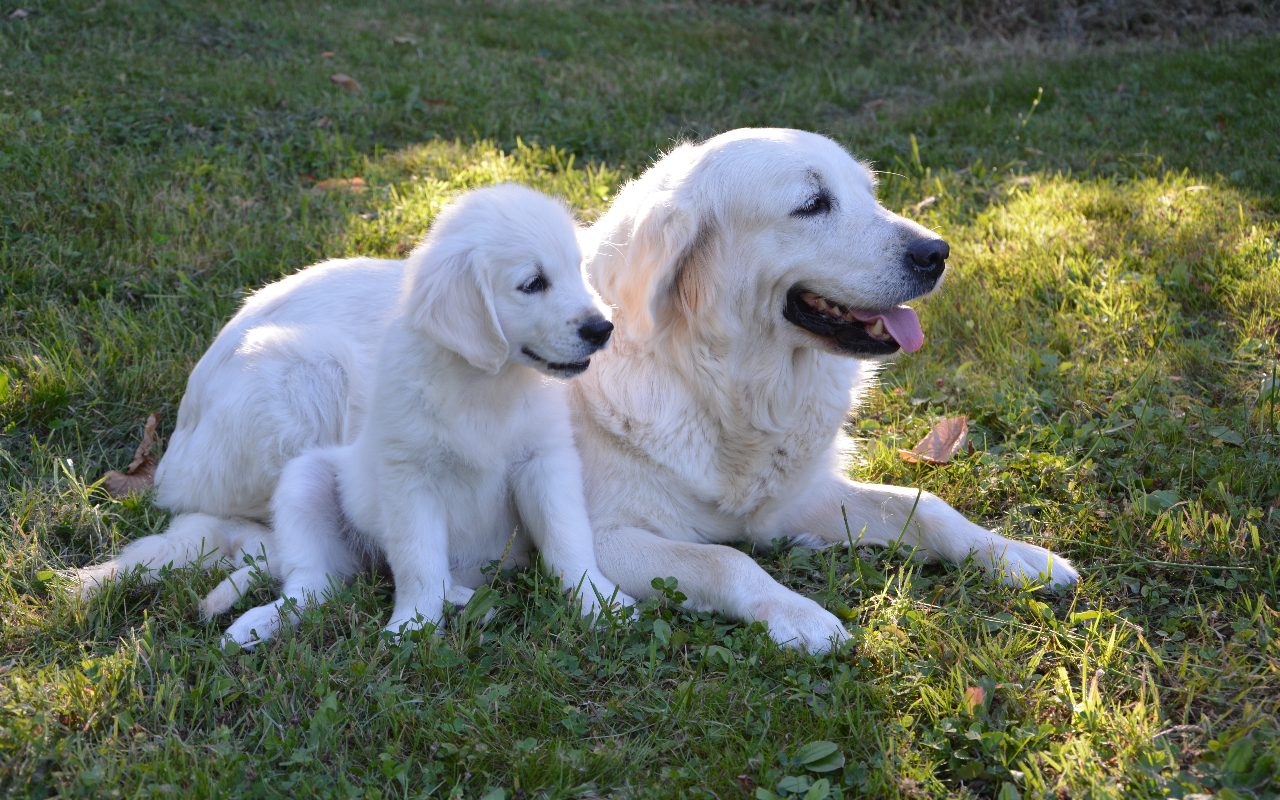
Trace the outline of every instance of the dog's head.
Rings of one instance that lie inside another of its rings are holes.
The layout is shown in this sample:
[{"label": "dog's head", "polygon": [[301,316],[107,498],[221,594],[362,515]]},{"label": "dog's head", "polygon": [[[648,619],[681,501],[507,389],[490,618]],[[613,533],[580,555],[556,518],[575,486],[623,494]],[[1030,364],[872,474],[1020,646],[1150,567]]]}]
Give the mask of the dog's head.
[{"label": "dog's head", "polygon": [[921,347],[924,337],[914,311],[902,304],[931,292],[940,284],[949,252],[946,242],[930,231],[882,207],[876,200],[873,173],[834,142],[818,134],[782,129],[738,129],[701,143],[677,147],[622,190],[610,210],[583,240],[596,249],[590,268],[604,299],[619,309],[618,322],[626,338],[641,339],[686,321],[703,336],[767,337],[856,357],[871,358]]},{"label": "dog's head", "polygon": [[471,191],[441,213],[423,243],[408,258],[402,309],[410,324],[447,349],[456,352],[475,368],[495,375],[509,362],[522,363],[557,377],[573,377],[588,368],[590,356],[607,343],[614,326],[602,315],[599,300],[584,280],[573,218],[562,204],[534,190],[510,184]]}]

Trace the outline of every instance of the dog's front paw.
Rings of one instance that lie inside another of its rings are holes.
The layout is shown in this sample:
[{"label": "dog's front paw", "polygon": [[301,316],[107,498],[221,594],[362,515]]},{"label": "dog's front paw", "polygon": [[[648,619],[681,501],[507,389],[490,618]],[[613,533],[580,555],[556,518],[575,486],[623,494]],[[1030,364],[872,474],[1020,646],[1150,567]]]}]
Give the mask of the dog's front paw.
[{"label": "dog's front paw", "polygon": [[992,544],[981,556],[983,566],[1000,577],[1004,583],[1014,586],[1021,586],[1029,583],[1042,584],[1054,590],[1065,590],[1079,581],[1080,575],[1070,561],[1042,547],[1028,543],[998,537],[998,541]]},{"label": "dog's front paw", "polygon": [[799,648],[811,654],[825,653],[851,638],[837,617],[815,602],[798,594],[789,593],[757,602],[751,610],[751,619],[763,621],[767,624],[770,637],[783,646]]}]

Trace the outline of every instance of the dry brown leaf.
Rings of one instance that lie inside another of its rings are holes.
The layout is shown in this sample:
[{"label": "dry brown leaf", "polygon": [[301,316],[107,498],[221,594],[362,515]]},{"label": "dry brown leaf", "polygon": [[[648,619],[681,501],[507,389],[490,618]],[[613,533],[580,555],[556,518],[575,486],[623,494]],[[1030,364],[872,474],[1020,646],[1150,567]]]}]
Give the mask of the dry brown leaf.
[{"label": "dry brown leaf", "polygon": [[965,689],[963,701],[968,713],[973,714],[977,708],[983,706],[985,699],[985,690],[979,686],[970,686]]},{"label": "dry brown leaf", "polygon": [[153,412],[145,422],[142,440],[136,450],[132,460],[124,472],[112,470],[103,477],[103,487],[112,496],[123,497],[135,492],[144,491],[152,486],[156,464],[153,452],[158,441],[156,429],[159,421],[159,413]]},{"label": "dry brown leaf", "polygon": [[359,193],[367,190],[368,187],[362,177],[355,177],[353,178],[334,178],[323,180],[318,182],[312,187],[314,192],[346,192]]},{"label": "dry brown leaf", "polygon": [[325,51],[321,53],[321,57],[325,59],[332,59],[336,54],[332,51]]},{"label": "dry brown leaf", "polygon": [[337,73],[330,76],[330,81],[348,91],[355,92],[362,92],[362,85],[356,80],[350,76],[343,73]]},{"label": "dry brown leaf", "polygon": [[940,419],[919,443],[911,451],[899,450],[899,455],[903,460],[913,463],[947,464],[967,441],[967,416],[958,416]]},{"label": "dry brown leaf", "polygon": [[415,44],[418,40],[416,36],[409,34],[399,34],[401,35],[394,36],[391,41],[396,44]]}]

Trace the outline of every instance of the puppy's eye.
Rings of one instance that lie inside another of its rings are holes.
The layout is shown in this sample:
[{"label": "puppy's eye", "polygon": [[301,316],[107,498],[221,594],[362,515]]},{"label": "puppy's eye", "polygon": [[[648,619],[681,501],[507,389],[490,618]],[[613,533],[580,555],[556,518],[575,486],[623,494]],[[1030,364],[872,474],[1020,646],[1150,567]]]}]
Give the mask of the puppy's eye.
[{"label": "puppy's eye", "polygon": [[543,273],[540,270],[537,275],[525,283],[517,287],[519,291],[526,294],[533,294],[546,291],[549,287],[549,283]]},{"label": "puppy's eye", "polygon": [[819,191],[802,206],[792,211],[791,215],[797,217],[809,217],[827,214],[831,212],[833,206],[832,199],[829,193],[825,189]]}]

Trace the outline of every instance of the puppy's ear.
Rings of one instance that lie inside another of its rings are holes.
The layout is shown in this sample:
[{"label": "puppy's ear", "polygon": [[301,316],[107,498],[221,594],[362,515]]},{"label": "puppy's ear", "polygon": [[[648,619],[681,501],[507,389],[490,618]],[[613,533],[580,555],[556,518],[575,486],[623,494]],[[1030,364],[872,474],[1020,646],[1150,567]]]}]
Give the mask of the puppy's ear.
[{"label": "puppy's ear", "polygon": [[436,248],[426,247],[410,256],[402,300],[403,310],[411,325],[445,348],[461,355],[471,366],[490,374],[496,374],[507,360],[509,348],[494,307],[492,290],[482,263],[483,255],[473,248],[440,254]]}]

